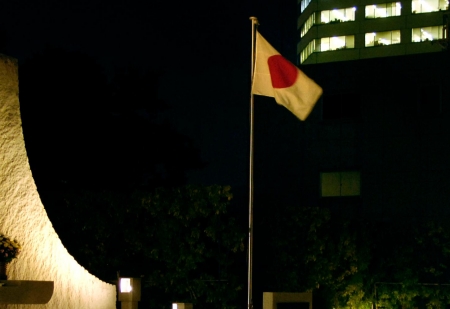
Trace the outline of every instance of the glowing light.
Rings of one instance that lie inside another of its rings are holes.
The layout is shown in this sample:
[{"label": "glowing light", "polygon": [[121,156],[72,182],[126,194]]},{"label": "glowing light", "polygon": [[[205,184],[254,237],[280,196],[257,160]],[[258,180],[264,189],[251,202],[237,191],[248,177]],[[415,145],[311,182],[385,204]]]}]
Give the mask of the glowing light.
[{"label": "glowing light", "polygon": [[428,33],[430,32],[425,31],[422,29],[421,29],[423,37],[426,39],[431,40],[433,40],[433,38],[432,34]]},{"label": "glowing light", "polygon": [[193,304],[191,303],[173,303],[172,305],[172,309],[193,309]]},{"label": "glowing light", "polygon": [[132,289],[131,283],[131,279],[129,278],[121,278],[120,281],[120,289],[121,293],[130,293]]}]

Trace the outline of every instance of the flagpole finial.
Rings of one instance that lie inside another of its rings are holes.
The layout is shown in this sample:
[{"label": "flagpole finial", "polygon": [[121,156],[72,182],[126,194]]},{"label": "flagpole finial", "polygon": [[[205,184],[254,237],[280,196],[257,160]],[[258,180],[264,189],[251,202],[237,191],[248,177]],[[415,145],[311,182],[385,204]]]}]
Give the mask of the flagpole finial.
[{"label": "flagpole finial", "polygon": [[259,25],[259,23],[257,17],[253,17],[253,16],[249,18],[252,22],[253,24],[258,25]]}]

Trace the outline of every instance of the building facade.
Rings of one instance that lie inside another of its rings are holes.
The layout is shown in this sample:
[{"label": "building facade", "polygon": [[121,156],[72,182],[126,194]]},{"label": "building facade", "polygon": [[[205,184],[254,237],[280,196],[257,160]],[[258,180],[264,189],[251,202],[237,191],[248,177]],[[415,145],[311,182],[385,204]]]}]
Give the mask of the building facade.
[{"label": "building facade", "polygon": [[301,0],[301,11],[298,25],[301,37],[298,46],[298,57],[302,70],[316,81],[325,91],[305,124],[304,139],[305,151],[302,175],[302,194],[306,205],[320,205],[341,211],[345,209],[361,212],[364,216],[378,218],[441,218],[450,215],[450,180],[447,176],[450,168],[450,54],[446,47],[446,18],[448,3],[440,1],[412,0],[408,2],[350,1]]},{"label": "building facade", "polygon": [[407,217],[419,219],[427,217],[438,218],[450,214],[450,180],[447,176],[450,168],[450,69],[448,52],[440,52],[410,56],[379,58],[331,63],[303,67],[324,89],[324,93],[310,117],[305,123],[304,141],[305,151],[303,174],[303,196],[308,197],[308,205],[320,205],[341,211],[348,208],[362,212],[365,216],[380,218]]},{"label": "building facade", "polygon": [[448,0],[408,0],[389,2],[381,0],[298,0],[301,13],[298,19],[298,27],[300,38],[297,48],[298,60],[299,64],[309,64],[392,56],[406,55],[441,51],[444,42],[447,35],[447,17],[449,5]]}]

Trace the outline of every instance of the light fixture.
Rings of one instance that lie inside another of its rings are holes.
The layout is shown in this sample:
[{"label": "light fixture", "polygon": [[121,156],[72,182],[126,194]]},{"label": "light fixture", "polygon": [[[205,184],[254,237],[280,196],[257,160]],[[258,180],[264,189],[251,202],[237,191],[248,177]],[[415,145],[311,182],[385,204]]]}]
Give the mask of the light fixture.
[{"label": "light fixture", "polygon": [[172,309],[193,309],[193,304],[191,303],[173,303],[172,305]]},{"label": "light fixture", "polygon": [[118,299],[121,303],[121,309],[138,309],[138,303],[141,299],[141,278],[124,277],[120,277],[118,281]]},{"label": "light fixture", "polygon": [[132,291],[131,280],[130,278],[120,278],[120,292],[123,293],[130,293]]}]

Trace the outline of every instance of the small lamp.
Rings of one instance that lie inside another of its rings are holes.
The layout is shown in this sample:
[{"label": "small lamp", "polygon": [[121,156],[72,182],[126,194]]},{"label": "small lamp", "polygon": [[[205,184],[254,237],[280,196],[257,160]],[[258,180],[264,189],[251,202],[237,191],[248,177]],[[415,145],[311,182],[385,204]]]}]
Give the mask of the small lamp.
[{"label": "small lamp", "polygon": [[138,309],[138,303],[141,299],[141,278],[134,278],[120,277],[118,287],[119,293],[118,298],[121,303],[121,309]]}]

